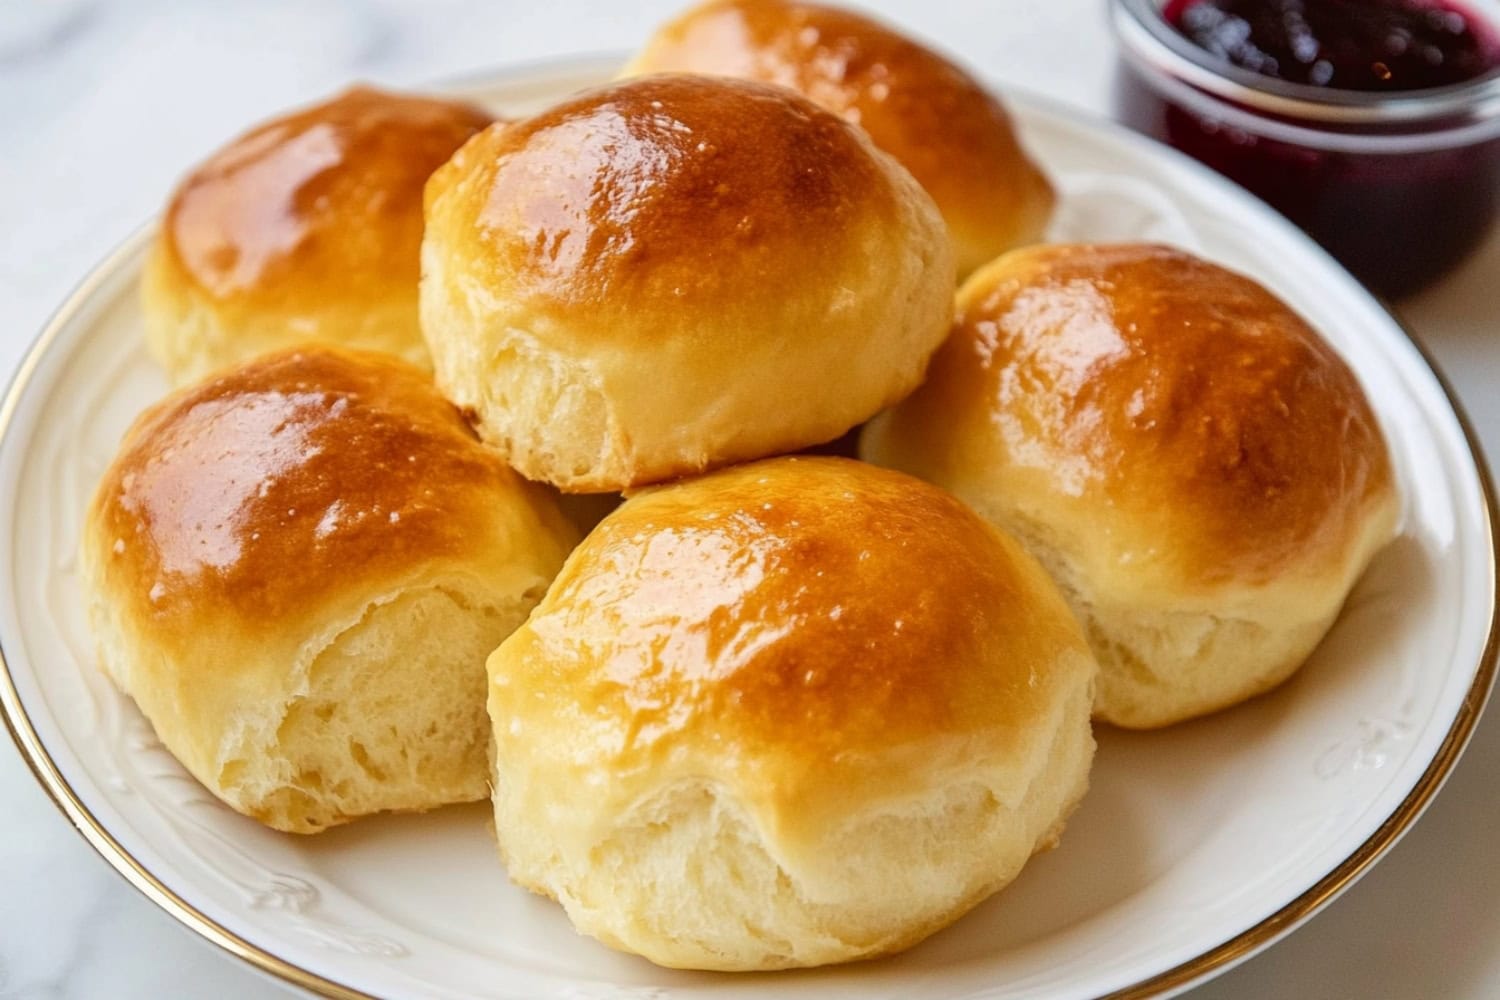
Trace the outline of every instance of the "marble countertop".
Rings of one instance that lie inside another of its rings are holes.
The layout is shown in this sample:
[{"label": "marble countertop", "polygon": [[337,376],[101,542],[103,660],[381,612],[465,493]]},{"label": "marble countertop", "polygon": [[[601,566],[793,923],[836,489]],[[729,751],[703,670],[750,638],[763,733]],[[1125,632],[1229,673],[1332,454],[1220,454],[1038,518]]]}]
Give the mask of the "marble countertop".
[{"label": "marble countertop", "polygon": [[[561,55],[629,49],[680,0],[558,0],[545,4],[498,0],[265,0],[252,4],[158,0],[0,0],[0,372],[8,376],[52,310],[92,265],[157,209],[180,171],[256,119],[361,78],[397,86]],[[1245,1000],[1262,997],[1462,998],[1500,996],[1500,801],[1489,778],[1500,766],[1500,720],[1491,715],[1429,813],[1372,873],[1315,919],[1280,944],[1192,994],[1205,1000]],[[0,742],[0,998],[259,998],[282,995],[282,989],[196,937],[141,897],[97,857],[45,797],[8,741]],[[864,0],[863,5],[913,29],[1004,85],[1023,87],[1095,112],[1106,112],[1113,63],[1100,0],[1052,0],[1045,4]],[[1500,237],[1499,231],[1462,270],[1399,311],[1449,374],[1491,453],[1500,446],[1500,314]]]}]

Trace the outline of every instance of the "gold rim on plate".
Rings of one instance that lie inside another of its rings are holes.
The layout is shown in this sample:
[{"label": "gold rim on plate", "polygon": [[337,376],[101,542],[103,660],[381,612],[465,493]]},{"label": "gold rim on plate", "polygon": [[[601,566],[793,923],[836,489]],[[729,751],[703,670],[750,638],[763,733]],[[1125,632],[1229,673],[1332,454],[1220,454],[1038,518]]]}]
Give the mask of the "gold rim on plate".
[{"label": "gold rim on plate", "polygon": [[[1305,922],[1356,881],[1412,827],[1447,779],[1471,737],[1494,685],[1500,637],[1495,591],[1497,555],[1495,525],[1500,522],[1495,489],[1475,431],[1456,394],[1428,351],[1392,311],[1385,310],[1410,340],[1439,385],[1461,430],[1482,491],[1492,593],[1487,638],[1471,685],[1440,747],[1410,792],[1378,828],[1355,851],[1311,887],[1267,917],[1224,942],[1176,966],[1108,994],[1099,1000],[1141,1000],[1168,995],[1242,962]],[[123,847],[82,801],[60,771],[33,726],[15,686],[0,637],[0,716],[35,778],[81,836],[136,889],[183,925],[256,969],[315,994],[337,1000],[380,1000],[375,997],[293,964],[220,925],[164,883]],[[153,227],[149,226],[131,236],[102,261],[68,297],[28,350],[0,404],[0,449],[8,439],[14,415],[43,358],[60,335],[149,238]],[[483,78],[492,87],[543,69],[563,73],[604,61],[598,58],[521,67]],[[1032,98],[1049,113],[1076,121],[1086,117]],[[1113,123],[1086,120],[1089,127],[1121,132]],[[461,82],[477,83],[477,75]]]}]

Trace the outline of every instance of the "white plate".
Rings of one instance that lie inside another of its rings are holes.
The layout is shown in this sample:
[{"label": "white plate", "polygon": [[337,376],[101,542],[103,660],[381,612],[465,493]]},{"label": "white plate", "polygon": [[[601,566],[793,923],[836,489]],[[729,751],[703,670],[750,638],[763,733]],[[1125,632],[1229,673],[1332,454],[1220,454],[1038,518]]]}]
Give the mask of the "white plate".
[{"label": "white plate", "polygon": [[[309,839],[278,835],[232,813],[204,792],[157,743],[148,724],[96,671],[74,576],[82,507],[129,419],[166,387],[143,353],[135,289],[145,240],[137,237],[92,275],[38,341],[4,405],[0,466],[0,628],[10,683],[0,683],[0,702],[24,755],[69,818],[119,871],[181,921],[259,967],[311,990],[337,996],[536,998],[863,997],[902,999],[1166,995],[1242,959],[1299,923],[1359,875],[1411,825],[1457,758],[1490,689],[1495,580],[1488,483],[1443,387],[1397,324],[1330,259],[1268,209],[1201,168],[1125,132],[1028,100],[1013,101],[1027,140],[1064,191],[1056,238],[1169,240],[1257,276],[1301,310],[1348,359],[1371,395],[1392,447],[1407,506],[1402,536],[1378,558],[1312,662],[1279,692],[1210,719],[1152,734],[1102,732],[1092,788],[1058,850],[1034,860],[1012,887],[930,941],[894,959],[811,972],[734,977],[664,971],[575,935],[558,908],[509,884],[496,857],[483,806],[368,820]],[[506,111],[521,112],[608,76],[610,65],[598,61],[536,70],[464,89]]]}]

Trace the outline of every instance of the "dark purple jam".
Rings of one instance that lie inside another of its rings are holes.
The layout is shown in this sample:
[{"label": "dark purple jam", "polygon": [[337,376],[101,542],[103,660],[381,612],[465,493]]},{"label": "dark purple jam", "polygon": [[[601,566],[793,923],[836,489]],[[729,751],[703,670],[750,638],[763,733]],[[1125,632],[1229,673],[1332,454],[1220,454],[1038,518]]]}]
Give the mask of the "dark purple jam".
[{"label": "dark purple jam", "polygon": [[1172,0],[1163,11],[1168,23],[1201,48],[1241,68],[1266,76],[1304,85],[1359,91],[1411,91],[1462,83],[1483,75],[1500,63],[1500,45],[1486,24],[1459,8],[1416,0]]},{"label": "dark purple jam", "polygon": [[[1448,271],[1486,235],[1500,206],[1500,139],[1453,146],[1438,142],[1401,152],[1341,150],[1272,138],[1164,100],[1133,68],[1121,74],[1118,110],[1125,123],[1163,140],[1231,178],[1287,215],[1376,292],[1394,298],[1417,290]],[[1500,66],[1500,37],[1490,24],[1458,7],[1416,0],[1171,0],[1161,12],[1166,22],[1197,45],[1230,64],[1286,82],[1347,91],[1410,92],[1459,83],[1482,76]],[[1339,133],[1343,127],[1275,116],[1235,103],[1261,121],[1299,125],[1325,135]]]}]

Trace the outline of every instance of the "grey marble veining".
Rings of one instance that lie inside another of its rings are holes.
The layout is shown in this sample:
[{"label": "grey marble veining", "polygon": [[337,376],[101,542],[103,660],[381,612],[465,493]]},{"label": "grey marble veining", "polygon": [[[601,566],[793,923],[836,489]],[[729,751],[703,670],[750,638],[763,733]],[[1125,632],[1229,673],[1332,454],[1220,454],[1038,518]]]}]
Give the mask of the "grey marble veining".
[{"label": "grey marble veining", "polygon": [[[495,66],[587,52],[624,51],[679,5],[678,0],[558,0],[548,4],[470,0],[264,0],[255,4],[158,0],[0,0],[0,372],[8,376],[49,314],[96,260],[152,215],[183,168],[258,118],[360,79],[407,86]],[[1500,799],[1492,795],[1489,776],[1500,766],[1500,726],[1491,718],[1427,818],[1366,880],[1286,942],[1193,994],[1206,1000],[1247,1000],[1262,997],[1484,997],[1500,995],[1500,851],[1492,832],[1500,827]],[[7,1000],[192,997],[232,1000],[279,995],[280,988],[188,933],[109,870],[47,800],[7,740],[0,744],[0,998]],[[951,2],[868,0],[868,6],[927,36],[992,78],[1100,112],[1107,110],[1111,60],[1099,0]],[[1406,307],[1406,318],[1451,373],[1485,439],[1500,447],[1500,300],[1492,294],[1500,259],[1499,236],[1459,274]]]}]

